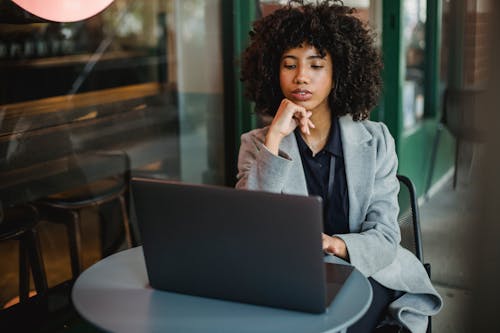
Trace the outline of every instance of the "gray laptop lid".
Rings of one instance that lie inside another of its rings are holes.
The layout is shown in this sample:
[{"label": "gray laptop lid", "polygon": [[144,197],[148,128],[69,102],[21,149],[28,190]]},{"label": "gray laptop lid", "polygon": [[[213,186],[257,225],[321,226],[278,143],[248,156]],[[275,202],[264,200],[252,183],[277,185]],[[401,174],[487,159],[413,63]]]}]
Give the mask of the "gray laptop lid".
[{"label": "gray laptop lid", "polygon": [[[158,180],[134,178],[132,182],[132,194],[143,247],[147,271],[151,286],[156,289],[317,313],[324,312],[328,301],[321,239],[322,225],[321,199],[314,197],[294,196],[203,185],[192,185]],[[338,273],[333,285],[333,294],[338,290],[351,271]]]}]

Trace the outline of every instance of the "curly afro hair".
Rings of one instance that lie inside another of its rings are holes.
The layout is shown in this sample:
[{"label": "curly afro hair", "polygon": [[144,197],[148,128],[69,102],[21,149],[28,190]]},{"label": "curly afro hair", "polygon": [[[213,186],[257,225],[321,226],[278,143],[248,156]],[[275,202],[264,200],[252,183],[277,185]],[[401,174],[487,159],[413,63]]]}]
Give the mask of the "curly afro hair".
[{"label": "curly afro hair", "polygon": [[269,15],[254,22],[253,29],[250,33],[250,44],[243,53],[242,58],[241,80],[245,86],[245,96],[256,103],[256,113],[263,115],[274,116],[281,101],[284,97],[280,88],[279,75],[281,57],[285,51],[306,44],[314,46],[322,56],[330,54],[333,64],[333,78],[335,86],[329,97],[329,105],[333,115],[351,114],[354,120],[365,120],[378,100],[382,85],[380,74],[382,67],[380,56],[374,45],[374,34],[354,15],[355,9],[343,5],[341,1],[329,0],[313,4],[298,0],[292,0],[288,4]]}]

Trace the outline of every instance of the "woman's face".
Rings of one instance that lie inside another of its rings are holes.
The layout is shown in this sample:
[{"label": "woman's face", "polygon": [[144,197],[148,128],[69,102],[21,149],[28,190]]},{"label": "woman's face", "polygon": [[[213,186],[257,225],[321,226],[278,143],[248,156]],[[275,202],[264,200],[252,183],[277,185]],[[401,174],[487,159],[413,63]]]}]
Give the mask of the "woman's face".
[{"label": "woman's face", "polygon": [[333,66],[331,56],[327,53],[323,58],[316,48],[308,44],[304,44],[299,47],[285,51],[281,58],[280,67],[280,86],[283,94],[286,98],[310,111],[329,111],[328,97],[333,87]]}]

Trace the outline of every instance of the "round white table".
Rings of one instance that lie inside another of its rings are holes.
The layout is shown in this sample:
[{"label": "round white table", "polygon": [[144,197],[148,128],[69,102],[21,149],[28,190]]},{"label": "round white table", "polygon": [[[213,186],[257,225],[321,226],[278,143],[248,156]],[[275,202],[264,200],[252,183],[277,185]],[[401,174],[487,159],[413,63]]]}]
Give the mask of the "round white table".
[{"label": "round white table", "polygon": [[[155,290],[148,285],[148,279],[143,254],[142,247],[136,247],[115,254],[103,259],[86,270],[77,278],[72,291],[72,299],[75,307],[81,316],[99,328],[113,332],[174,332],[178,333],[213,332],[223,333],[228,332],[285,332],[290,333],[343,332],[366,312],[372,300],[372,289],[367,279],[355,269],[325,313],[321,314],[314,314],[187,295]],[[341,260],[334,257],[325,257],[326,261],[337,262]]]}]

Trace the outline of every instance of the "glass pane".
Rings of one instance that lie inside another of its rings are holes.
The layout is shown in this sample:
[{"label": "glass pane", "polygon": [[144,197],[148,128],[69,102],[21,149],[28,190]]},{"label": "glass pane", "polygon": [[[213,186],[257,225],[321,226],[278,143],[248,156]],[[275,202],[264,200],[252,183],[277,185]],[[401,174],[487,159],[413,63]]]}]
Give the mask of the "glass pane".
[{"label": "glass pane", "polygon": [[[144,176],[198,183],[222,184],[224,180],[223,109],[221,0],[152,0],[144,1],[116,0],[98,15],[79,22],[61,23],[45,21],[28,14],[10,0],[0,0],[0,224],[4,222],[4,213],[12,206],[64,197],[77,191],[93,199],[105,192],[93,185],[100,181],[118,177],[130,170],[133,176]],[[39,227],[46,258],[49,286],[57,285],[71,276],[65,231],[44,221]],[[82,238],[84,242],[84,267],[100,258],[100,254],[89,256],[86,249],[105,249],[108,243],[99,230],[103,225],[115,238],[123,234],[114,210],[106,215],[91,209],[82,214]],[[0,306],[17,294],[17,272],[16,245],[0,242],[0,255],[5,258],[0,265],[0,277],[10,276],[0,288]],[[109,219],[97,224],[92,223],[108,215]]]},{"label": "glass pane", "polygon": [[2,200],[16,202],[33,200],[65,189],[67,183],[60,181],[65,174],[74,186],[112,174],[113,170],[98,172],[90,165],[86,165],[87,154],[100,150],[123,150],[129,155],[134,173],[193,182],[221,183],[223,179],[222,96],[222,68],[219,2],[198,0],[174,1],[132,1],[118,0],[100,14],[83,21],[71,23],[42,22],[38,23],[0,23],[0,117],[1,121],[0,146],[0,187]]},{"label": "glass pane", "polygon": [[425,47],[426,0],[405,0],[403,10],[403,38],[402,40],[405,54],[406,64],[405,79],[403,87],[403,124],[406,129],[414,126],[418,121],[422,119],[424,112],[424,69]]}]

